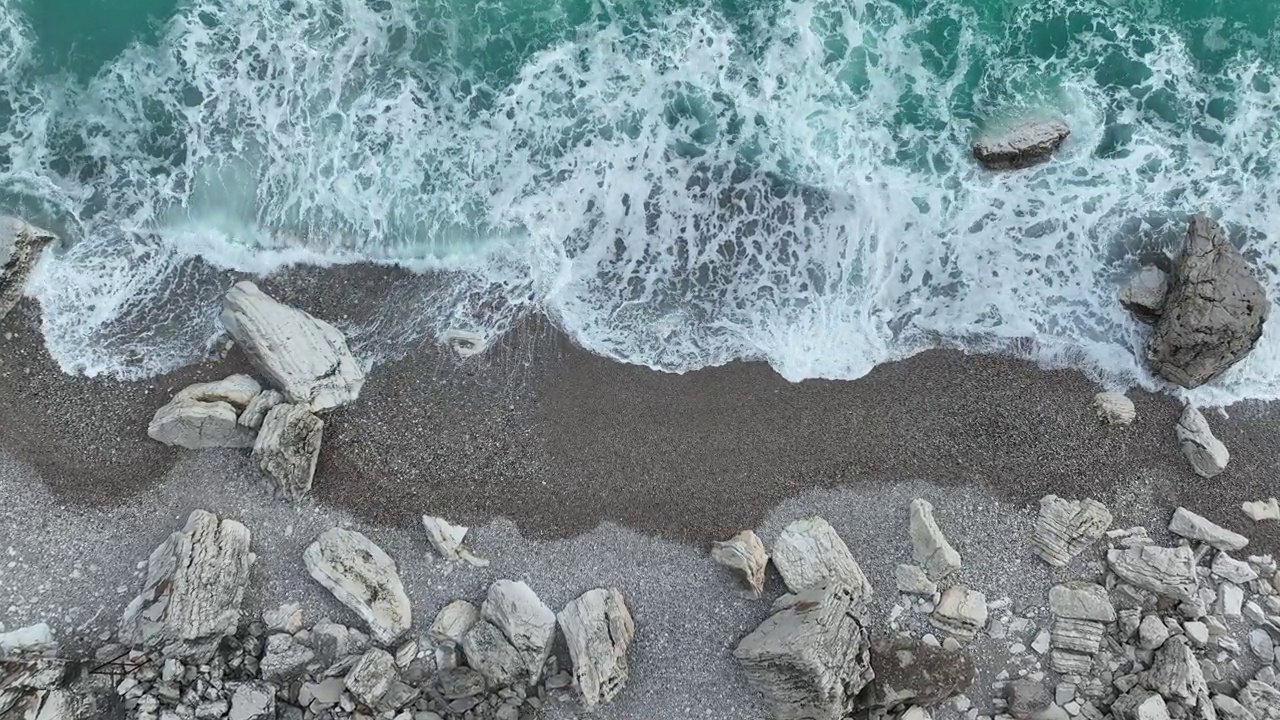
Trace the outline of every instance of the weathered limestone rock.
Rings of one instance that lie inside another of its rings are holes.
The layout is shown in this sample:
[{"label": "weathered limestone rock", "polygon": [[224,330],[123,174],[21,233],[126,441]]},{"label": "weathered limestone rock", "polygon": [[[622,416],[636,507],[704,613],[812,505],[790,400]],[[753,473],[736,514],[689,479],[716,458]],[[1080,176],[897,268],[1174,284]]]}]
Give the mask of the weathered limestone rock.
[{"label": "weathered limestone rock", "polygon": [[230,519],[222,520],[207,511],[195,510],[189,517],[183,529],[174,533],[151,554],[148,562],[146,582],[142,591],[126,608],[120,627],[121,642],[159,651],[171,658],[201,660],[211,656],[223,638],[234,633],[239,622],[244,591],[253,557],[249,551],[251,533],[240,523]]},{"label": "weathered limestone rock", "polygon": [[992,170],[1022,169],[1046,161],[1061,147],[1070,134],[1070,129],[1064,122],[1053,120],[1027,122],[1001,134],[982,138],[975,142],[972,148],[974,157],[985,167]]},{"label": "weathered limestone rock", "polygon": [[1113,571],[1126,582],[1139,588],[1184,602],[1197,603],[1198,580],[1195,571],[1195,559],[1193,551],[1188,547],[1167,548],[1148,545],[1121,549],[1111,549],[1107,555],[1107,561]]},{"label": "weathered limestone rock", "polygon": [[580,694],[583,707],[588,710],[613,700],[625,686],[629,675],[627,652],[635,633],[635,624],[619,590],[611,588],[588,591],[567,605],[557,616],[559,626],[565,637],[573,665],[574,682]]},{"label": "weathered limestone rock", "polygon": [[364,653],[348,673],[344,683],[347,690],[361,703],[370,708],[377,707],[397,677],[397,673],[394,658],[390,653],[378,648],[373,648]]},{"label": "weathered limestone rock", "polygon": [[775,720],[839,720],[849,713],[857,696],[872,678],[868,636],[863,612],[865,607],[864,593],[836,581],[811,587],[800,592],[796,602],[771,616],[738,644],[735,655],[753,686],[763,695]]},{"label": "weathered limestone rock", "polygon": [[960,640],[971,640],[978,631],[985,627],[988,617],[988,610],[984,594],[967,588],[962,585],[954,585],[945,591],[930,618],[931,624],[943,633]]},{"label": "weathered limestone rock", "polygon": [[1077,501],[1065,500],[1053,495],[1047,495],[1040,500],[1040,512],[1032,542],[1034,551],[1046,562],[1055,567],[1065,566],[1073,558],[1104,535],[1112,523],[1112,515],[1102,503],[1092,499]]},{"label": "weathered limestone rock", "polygon": [[1268,684],[1255,679],[1248,682],[1238,695],[1237,699],[1241,705],[1252,713],[1260,720],[1280,720],[1280,690]]},{"label": "weathered limestone rock", "polygon": [[1120,291],[1120,303],[1140,321],[1149,324],[1155,324],[1163,312],[1169,283],[1168,275],[1157,266],[1143,266]]},{"label": "weathered limestone rock", "polygon": [[895,570],[895,579],[898,590],[905,593],[931,597],[937,592],[937,585],[929,579],[925,571],[917,565],[899,564]]},{"label": "weathered limestone rock", "polygon": [[959,554],[949,543],[938,526],[933,514],[933,506],[926,500],[917,497],[910,505],[910,534],[915,561],[924,567],[930,579],[935,581],[943,579],[961,567],[961,559]]},{"label": "weathered limestone rock", "polygon": [[256,368],[265,375],[290,403],[306,405],[315,413],[351,403],[357,398],[364,382],[364,373],[352,354],[342,333],[333,326],[302,311],[281,304],[260,291],[252,282],[243,281],[235,284],[225,295],[222,322]]},{"label": "weathered limestone rock", "polygon": [[1163,697],[1157,693],[1135,688],[1115,701],[1112,707],[1112,714],[1119,720],[1170,720],[1170,714]]},{"label": "weathered limestone rock", "polygon": [[1156,615],[1147,615],[1142,619],[1138,631],[1139,640],[1138,647],[1143,650],[1155,650],[1162,646],[1170,635],[1170,631],[1161,618]]},{"label": "weathered limestone rock", "polygon": [[1154,371],[1174,383],[1189,388],[1197,387],[1216,378],[1243,358],[1260,338],[1271,305],[1264,290],[1249,270],[1242,255],[1229,241],[1220,226],[1207,216],[1196,216],[1190,220],[1182,254],[1175,261],[1163,312],[1148,342],[1147,357]]},{"label": "weathered limestone rock", "polygon": [[1233,551],[1243,549],[1248,543],[1248,538],[1228,530],[1187,509],[1180,507],[1174,513],[1168,528],[1173,534],[1195,541],[1206,543],[1221,551]]},{"label": "weathered limestone rock", "polygon": [[526,583],[507,580],[498,580],[491,585],[486,599],[481,608],[481,618],[494,625],[520,654],[530,683],[536,683],[551,652],[556,630],[556,618],[554,612],[544,604]]},{"label": "weathered limestone rock", "polygon": [[1201,667],[1185,637],[1176,636],[1168,639],[1156,653],[1150,669],[1142,674],[1140,679],[1144,687],[1157,692],[1167,700],[1177,700],[1192,708],[1199,707],[1213,715],[1209,692]]},{"label": "weathered limestone rock", "polygon": [[1250,519],[1256,523],[1271,520],[1280,520],[1280,502],[1275,498],[1270,498],[1265,500],[1247,501],[1242,504],[1242,510]]},{"label": "weathered limestone rock", "polygon": [[0,216],[0,319],[4,318],[21,299],[29,278],[45,248],[59,239],[54,234],[12,216]]},{"label": "weathered limestone rock", "polygon": [[293,634],[301,630],[304,624],[301,606],[297,604],[283,604],[276,610],[263,611],[263,621],[265,628],[268,632]]},{"label": "weathered limestone rock", "polygon": [[274,491],[284,497],[299,499],[311,489],[322,441],[324,423],[304,405],[290,404],[279,404],[268,411],[254,442],[252,454],[260,469],[274,480]]},{"label": "weathered limestone rock", "polygon": [[225,402],[233,406],[238,412],[244,410],[262,390],[261,385],[252,377],[242,374],[235,374],[218,381],[193,384],[175,394],[173,401],[212,402]]},{"label": "weathered limestone rock", "polygon": [[1193,470],[1202,477],[1209,478],[1215,477],[1224,470],[1230,459],[1230,453],[1223,443],[1214,436],[1206,420],[1197,408],[1188,405],[1184,410],[1176,427],[1176,432],[1183,454],[1192,466]]},{"label": "weathered limestone rock", "polygon": [[267,389],[259,393],[252,398],[240,414],[237,422],[242,426],[254,430],[258,430],[269,411],[276,406],[284,403],[284,395],[277,390]]},{"label": "weathered limestone rock", "polygon": [[461,545],[470,528],[451,524],[442,518],[423,515],[422,522],[432,545],[440,556],[447,560],[463,560],[476,567],[488,567],[489,560],[476,556]]},{"label": "weathered limestone rock", "polygon": [[1053,704],[1053,700],[1048,691],[1041,683],[1023,679],[1011,682],[1006,690],[1006,697],[1008,713],[1016,720],[1027,720],[1041,713]]},{"label": "weathered limestone rock", "polygon": [[755,595],[759,596],[764,588],[765,572],[769,559],[762,542],[752,530],[744,530],[727,541],[713,543],[711,557],[717,563],[738,571],[742,574]]},{"label": "weathered limestone rock", "polygon": [[43,621],[32,625],[19,628],[0,634],[0,655],[19,654],[29,651],[36,651],[55,646],[54,636],[48,624]]},{"label": "weathered limestone rock", "polygon": [[268,684],[260,682],[247,682],[239,685],[232,696],[228,720],[276,720],[276,705],[275,688]]},{"label": "weathered limestone rock", "polygon": [[1136,409],[1132,401],[1122,393],[1116,392],[1102,392],[1095,395],[1092,405],[1098,416],[1099,420],[1108,425],[1130,425],[1136,419]]},{"label": "weathered limestone rock", "polygon": [[1074,581],[1052,587],[1050,591],[1050,610],[1056,618],[1051,633],[1051,664],[1057,672],[1078,674],[1087,673],[1101,645],[1106,624],[1116,622],[1116,612],[1110,602],[1106,589],[1098,585],[1081,581]]},{"label": "weathered limestone rock", "polygon": [[931,645],[911,636],[896,635],[876,640],[871,648],[870,661],[874,672],[872,682],[859,698],[859,706],[866,708],[879,708],[892,711],[905,705],[932,706],[963,692],[972,684],[975,672],[973,663],[967,654],[959,650],[952,651]]},{"label": "weathered limestone rock", "polygon": [[429,629],[428,636],[434,645],[434,654],[437,667],[443,669],[457,666],[459,651],[466,633],[480,620],[480,611],[468,601],[457,600],[444,607],[437,615]]},{"label": "weathered limestone rock", "polygon": [[263,678],[274,683],[286,684],[302,676],[306,669],[317,658],[311,650],[297,641],[291,634],[279,632],[268,637],[260,664],[260,671]]},{"label": "weathered limestone rock", "polygon": [[1258,572],[1248,563],[1234,559],[1227,552],[1218,552],[1211,563],[1211,571],[1213,575],[1238,585],[1243,585],[1259,578]]},{"label": "weathered limestone rock", "polygon": [[334,528],[324,533],[304,551],[304,561],[310,575],[367,623],[376,640],[385,646],[394,643],[411,625],[410,604],[393,561],[386,553],[360,533],[342,528]]},{"label": "weathered limestone rock", "polygon": [[461,647],[469,666],[481,673],[491,687],[514,687],[522,680],[528,681],[529,673],[524,660],[519,651],[510,643],[499,628],[487,621],[482,620],[474,624],[468,631],[461,641]]},{"label": "weathered limestone rock", "polygon": [[793,521],[783,530],[775,544],[772,559],[791,593],[798,593],[809,587],[835,580],[860,593],[864,599],[871,597],[872,589],[869,581],[837,532],[824,518],[815,517]]},{"label": "weathered limestone rock", "polygon": [[195,450],[221,447],[238,448],[251,447],[254,443],[254,431],[237,424],[237,408],[225,400],[204,401],[185,397],[180,393],[171,401],[157,410],[147,429],[148,436],[161,443]]}]

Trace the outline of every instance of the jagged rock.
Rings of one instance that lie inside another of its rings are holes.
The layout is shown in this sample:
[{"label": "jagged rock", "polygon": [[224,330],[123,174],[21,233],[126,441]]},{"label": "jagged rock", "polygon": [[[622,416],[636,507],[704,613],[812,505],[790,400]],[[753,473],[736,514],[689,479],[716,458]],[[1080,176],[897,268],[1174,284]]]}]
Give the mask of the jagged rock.
[{"label": "jagged rock", "polygon": [[1270,305],[1264,290],[1251,273],[1239,251],[1231,244],[1219,225],[1208,217],[1196,216],[1190,220],[1181,256],[1175,259],[1164,309],[1148,341],[1147,356],[1154,371],[1173,383],[1189,388],[1197,387],[1215,378],[1244,358],[1261,336]]},{"label": "jagged rock", "polygon": [[1028,680],[1015,680],[1009,684],[1006,690],[1007,709],[1010,715],[1017,720],[1027,720],[1041,713],[1053,705],[1053,700],[1048,691],[1042,684]]},{"label": "jagged rock", "polygon": [[441,669],[453,667],[458,664],[457,655],[466,634],[480,619],[479,610],[469,602],[458,600],[449,604],[438,613],[428,631],[428,637],[435,646],[434,651],[436,666]]},{"label": "jagged rock", "polygon": [[1092,406],[1095,410],[1100,421],[1109,425],[1130,425],[1136,419],[1136,409],[1132,401],[1121,392],[1102,392],[1095,395]]},{"label": "jagged rock", "polygon": [[973,682],[975,669],[972,660],[962,651],[951,651],[930,645],[915,637],[898,635],[877,639],[871,647],[870,660],[874,678],[859,698],[859,706],[863,708],[879,708],[891,711],[908,704],[930,707],[965,691]]},{"label": "jagged rock", "polygon": [[1223,443],[1214,436],[1206,420],[1197,408],[1188,405],[1184,410],[1176,427],[1176,432],[1184,456],[1198,475],[1205,478],[1212,478],[1224,471],[1230,459],[1230,453]]},{"label": "jagged rock", "polygon": [[1195,557],[1191,549],[1186,547],[1168,548],[1148,545],[1108,551],[1107,560],[1110,567],[1124,581],[1139,588],[1184,602],[1194,603],[1198,601],[1198,582],[1195,570]]},{"label": "jagged rock", "polygon": [[1103,504],[1093,499],[1077,501],[1065,500],[1053,495],[1047,495],[1040,500],[1040,512],[1032,542],[1035,553],[1052,566],[1061,567],[1105,534],[1112,522],[1112,515]]},{"label": "jagged rock", "polygon": [[775,720],[839,720],[849,712],[857,696],[872,678],[869,643],[864,616],[865,593],[837,582],[827,582],[801,591],[796,602],[771,616],[739,643],[734,654],[754,688],[763,695]]},{"label": "jagged rock", "polygon": [[837,532],[824,518],[815,517],[793,521],[783,530],[775,544],[772,559],[791,593],[798,593],[809,587],[835,580],[862,594],[864,600],[871,597],[872,589],[869,581]]},{"label": "jagged rock", "polygon": [[272,682],[284,684],[301,677],[308,667],[315,659],[314,653],[288,633],[280,632],[268,637],[264,653],[260,661],[260,672],[263,678]]},{"label": "jagged rock", "polygon": [[991,135],[981,138],[972,145],[974,158],[989,170],[1023,169],[1048,160],[1060,147],[1070,135],[1070,129],[1065,123],[1055,120],[1040,120],[1024,123],[997,135]]},{"label": "jagged rock", "polygon": [[769,559],[762,542],[752,530],[743,530],[728,541],[712,543],[711,557],[715,562],[740,572],[754,593],[759,596],[764,588],[765,572]]},{"label": "jagged rock", "polygon": [[1144,266],[1131,278],[1121,290],[1120,299],[1122,306],[1129,311],[1139,320],[1148,324],[1155,324],[1163,312],[1168,288],[1168,274],[1156,266]]},{"label": "jagged rock", "polygon": [[1263,663],[1270,663],[1274,661],[1275,655],[1275,643],[1266,630],[1259,628],[1252,629],[1247,638],[1251,652]]},{"label": "jagged rock", "polygon": [[325,618],[318,621],[310,631],[307,643],[315,653],[319,664],[326,666],[352,655],[361,654],[367,649],[367,639],[356,637],[350,629]]},{"label": "jagged rock", "polygon": [[1160,617],[1153,615],[1148,615],[1143,618],[1138,630],[1139,640],[1139,648],[1145,650],[1155,650],[1162,646],[1170,636],[1170,631]]},{"label": "jagged rock", "polygon": [[1133,689],[1116,700],[1112,707],[1112,713],[1119,720],[1170,720],[1170,714],[1164,699],[1158,693],[1137,689]]},{"label": "jagged rock", "polygon": [[296,633],[303,628],[303,619],[301,606],[297,604],[282,604],[277,610],[263,612],[263,622],[267,631],[271,632]]},{"label": "jagged rock", "polygon": [[1104,624],[1116,622],[1117,616],[1114,608],[1111,604],[1106,589],[1097,584],[1080,581],[1073,581],[1052,587],[1049,596],[1050,612],[1060,618],[1087,620]]},{"label": "jagged rock", "polygon": [[444,669],[436,677],[442,696],[448,700],[477,696],[485,692],[486,688],[485,678],[478,672],[473,669],[464,667]]},{"label": "jagged rock", "polygon": [[289,403],[306,405],[315,413],[351,403],[357,398],[364,382],[364,374],[351,352],[342,333],[331,325],[304,312],[279,303],[262,292],[252,282],[240,281],[230,289],[224,299],[222,322],[254,366],[281,392]]},{"label": "jagged rock", "polygon": [[468,665],[480,672],[492,687],[515,687],[521,680],[529,680],[529,671],[521,654],[507,639],[499,628],[487,621],[482,620],[471,627],[462,639],[461,646]]},{"label": "jagged rock", "polygon": [[559,626],[566,640],[573,666],[574,681],[582,700],[583,707],[589,711],[600,704],[612,701],[625,686],[629,675],[627,652],[635,633],[635,625],[622,595],[617,589],[592,589],[569,603],[557,616]]},{"label": "jagged rock", "polygon": [[1193,541],[1204,542],[1219,550],[1226,551],[1240,550],[1248,544],[1248,538],[1228,530],[1180,506],[1175,512],[1168,528],[1170,532]]},{"label": "jagged rock", "polygon": [[925,571],[917,565],[899,564],[895,570],[895,579],[898,590],[905,593],[931,597],[937,592],[937,584],[930,580]]},{"label": "jagged rock", "polygon": [[1264,500],[1250,501],[1242,503],[1242,510],[1250,519],[1256,523],[1271,520],[1280,520],[1280,502],[1275,498],[1271,498]]},{"label": "jagged rock", "polygon": [[1255,679],[1249,681],[1239,693],[1237,699],[1241,705],[1252,713],[1260,720],[1280,720],[1280,691],[1271,685],[1267,684]]},{"label": "jagged rock", "polygon": [[1157,692],[1167,700],[1181,702],[1190,707],[1207,707],[1212,712],[1208,688],[1200,666],[1186,638],[1182,636],[1174,636],[1165,641],[1156,653],[1150,669],[1140,675],[1144,687]]},{"label": "jagged rock", "polygon": [[380,648],[372,648],[362,655],[346,676],[344,683],[346,690],[366,707],[373,708],[379,704],[397,677],[394,657]]},{"label": "jagged rock", "polygon": [[167,445],[196,450],[208,448],[243,448],[253,446],[255,435],[253,431],[237,424],[237,409],[227,401],[214,401],[208,402],[189,399],[176,398],[156,411],[147,429],[148,437]]},{"label": "jagged rock", "polygon": [[384,551],[360,533],[342,528],[334,528],[323,533],[304,551],[304,561],[310,575],[326,588],[341,602],[365,621],[378,642],[387,645],[394,643],[412,625],[410,604],[393,561]]},{"label": "jagged rock", "polygon": [[242,599],[252,561],[249,531],[240,523],[229,519],[221,520],[211,513],[197,509],[189,517],[183,529],[174,533],[151,554],[148,562],[146,582],[142,591],[126,608],[120,627],[121,642],[161,651],[165,656],[181,659],[206,659],[213,654],[224,637],[234,634],[240,619]]},{"label": "jagged rock", "polygon": [[48,624],[44,622],[40,622],[0,634],[0,655],[17,655],[32,652],[42,652],[46,649],[56,646],[54,636]]},{"label": "jagged rock", "polygon": [[304,405],[279,404],[269,410],[256,437],[252,453],[261,470],[274,480],[274,490],[280,495],[298,500],[311,489],[316,465],[321,447],[324,423]]},{"label": "jagged rock", "polygon": [[556,618],[554,612],[544,604],[526,583],[507,580],[498,580],[491,585],[486,599],[481,608],[481,618],[499,629],[508,642],[518,651],[523,661],[530,684],[536,683],[551,652],[556,630]]},{"label": "jagged rock", "polygon": [[930,579],[937,581],[946,577],[961,568],[961,559],[959,554],[949,543],[935,521],[932,506],[926,499],[918,498],[913,500],[910,506],[910,534],[915,561],[924,567]]},{"label": "jagged rock", "polygon": [[1227,552],[1218,552],[1211,565],[1211,571],[1213,575],[1238,585],[1242,585],[1259,578],[1258,572],[1248,563],[1234,559]]},{"label": "jagged rock", "polygon": [[988,617],[988,610],[985,597],[982,593],[971,590],[962,585],[954,585],[945,591],[930,618],[931,623],[935,628],[952,637],[963,640],[972,639],[977,632],[985,627]]},{"label": "jagged rock", "polygon": [[476,567],[487,567],[490,562],[486,559],[477,557],[461,546],[469,528],[462,526],[454,525],[441,518],[423,515],[422,522],[431,543],[437,552],[446,560],[463,560]]},{"label": "jagged rock", "polygon": [[54,234],[12,216],[0,216],[0,319],[4,318],[22,298],[27,282],[45,247],[59,240]]},{"label": "jagged rock", "polygon": [[259,430],[268,412],[285,401],[282,393],[271,388],[260,392],[251,399],[240,414],[237,421],[239,425],[254,430]]},{"label": "jagged rock", "polygon": [[247,682],[238,686],[232,696],[228,720],[276,720],[276,705],[275,688],[265,683],[257,682]]}]

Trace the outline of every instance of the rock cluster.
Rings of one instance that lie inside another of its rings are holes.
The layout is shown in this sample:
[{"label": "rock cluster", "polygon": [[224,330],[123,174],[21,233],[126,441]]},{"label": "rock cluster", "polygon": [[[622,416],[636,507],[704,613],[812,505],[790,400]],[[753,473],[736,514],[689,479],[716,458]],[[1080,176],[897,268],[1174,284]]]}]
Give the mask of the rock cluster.
[{"label": "rock cluster", "polygon": [[1006,132],[981,138],[973,144],[972,151],[975,158],[986,168],[996,170],[1021,169],[1047,161],[1062,145],[1070,135],[1070,129],[1064,122],[1054,120],[1028,122],[1014,127]]},{"label": "rock cluster", "polygon": [[34,226],[18,218],[0,215],[0,320],[21,300],[29,278],[45,248],[49,245],[57,242],[57,238],[53,233]]}]

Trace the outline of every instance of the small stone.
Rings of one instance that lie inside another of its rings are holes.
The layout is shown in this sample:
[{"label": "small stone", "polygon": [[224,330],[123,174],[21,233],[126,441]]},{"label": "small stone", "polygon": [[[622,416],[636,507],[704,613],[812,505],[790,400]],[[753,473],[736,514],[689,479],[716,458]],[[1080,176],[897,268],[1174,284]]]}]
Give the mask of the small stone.
[{"label": "small stone", "polygon": [[1259,522],[1280,520],[1280,502],[1275,498],[1270,498],[1265,500],[1250,501],[1242,503],[1242,511],[1255,523]]},{"label": "small stone", "polygon": [[283,604],[276,610],[263,612],[263,623],[268,632],[277,633],[282,632],[292,634],[299,632],[303,627],[303,618],[300,605],[294,604]]},{"label": "small stone", "polygon": [[929,579],[924,570],[917,565],[901,564],[896,567],[895,576],[897,587],[900,592],[928,597],[932,597],[937,591],[937,585]]},{"label": "small stone", "polygon": [[1242,618],[1243,592],[1240,587],[1230,583],[1224,583],[1219,587],[1218,613],[1229,619],[1237,619]]},{"label": "small stone", "polygon": [[[1176,433],[1181,445],[1183,455],[1191,465],[1194,472],[1204,478],[1213,478],[1224,471],[1230,459],[1230,453],[1223,443],[1214,436],[1208,423],[1197,408],[1187,405],[1176,427]],[[1219,549],[1240,549],[1234,547]]]},{"label": "small stone", "polygon": [[259,682],[248,682],[238,686],[231,699],[229,720],[276,720],[276,705],[275,688],[265,683]]},{"label": "small stone", "polygon": [[442,518],[424,515],[422,519],[423,526],[433,547],[442,558],[449,561],[462,560],[476,567],[488,567],[489,561],[474,555],[461,545],[470,528],[452,524]]},{"label": "small stone", "polygon": [[1243,585],[1259,578],[1258,572],[1246,562],[1240,561],[1233,558],[1226,552],[1219,552],[1215,557],[1211,566],[1213,575],[1220,578],[1238,585]]},{"label": "small stone", "polygon": [[939,527],[933,515],[933,506],[926,500],[919,498],[912,501],[910,508],[910,534],[915,561],[926,569],[928,577],[935,581],[945,578],[961,567],[961,559],[959,554],[949,543]]},{"label": "small stone", "polygon": [[1040,631],[1031,644],[1032,649],[1037,653],[1042,655],[1048,652],[1051,646],[1051,633],[1048,631]]},{"label": "small stone", "polygon": [[962,585],[954,585],[943,593],[942,598],[931,616],[931,623],[942,632],[962,640],[969,640],[986,625],[988,614],[985,597],[982,593],[968,589]]},{"label": "small stone", "polygon": [[1190,621],[1183,624],[1184,633],[1194,646],[1202,648],[1207,645],[1209,638],[1209,631],[1207,625],[1201,622],[1195,621]]},{"label": "small stone", "polygon": [[762,542],[752,530],[745,530],[726,541],[713,543],[711,554],[712,559],[719,564],[738,571],[744,578],[755,595],[759,596],[764,588],[765,572],[769,559]]},{"label": "small stone", "polygon": [[1160,618],[1154,615],[1148,615],[1142,619],[1138,632],[1140,640],[1139,647],[1145,650],[1155,650],[1162,646],[1171,634]]},{"label": "small stone", "polygon": [[1270,663],[1274,661],[1275,657],[1275,645],[1273,640],[1266,630],[1258,628],[1251,630],[1248,636],[1248,640],[1250,648],[1254,655],[1260,660],[1265,663]]}]

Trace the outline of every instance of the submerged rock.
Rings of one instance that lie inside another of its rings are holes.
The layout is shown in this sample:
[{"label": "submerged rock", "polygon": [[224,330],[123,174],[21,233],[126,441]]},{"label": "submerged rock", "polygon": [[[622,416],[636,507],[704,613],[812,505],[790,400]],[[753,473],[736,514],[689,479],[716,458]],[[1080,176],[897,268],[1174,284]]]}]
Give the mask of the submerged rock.
[{"label": "submerged rock", "polygon": [[1147,344],[1147,356],[1153,370],[1171,382],[1189,388],[1197,387],[1214,379],[1244,358],[1260,338],[1270,307],[1266,292],[1250,271],[1240,253],[1228,240],[1221,227],[1210,218],[1201,215],[1191,219],[1181,255],[1176,259],[1163,312]]},{"label": "submerged rock", "polygon": [[384,551],[360,533],[342,528],[334,528],[323,533],[304,551],[304,561],[310,575],[333,594],[341,602],[365,621],[378,642],[385,645],[393,644],[412,625],[410,604],[393,561]]},{"label": "submerged rock", "polygon": [[1223,443],[1214,436],[1206,420],[1197,408],[1188,405],[1184,410],[1176,427],[1176,432],[1182,452],[1196,473],[1205,478],[1212,478],[1224,471],[1230,459],[1230,453]]},{"label": "submerged rock", "polygon": [[1034,552],[1046,562],[1055,567],[1065,566],[1073,558],[1104,535],[1112,523],[1112,515],[1102,503],[1092,499],[1078,501],[1066,500],[1053,495],[1047,495],[1040,500],[1040,512],[1032,542]]},{"label": "submerged rock", "polygon": [[0,216],[0,319],[4,318],[21,299],[30,276],[38,262],[44,248],[58,240],[54,234],[12,216]]},{"label": "submerged rock", "polygon": [[994,170],[1021,169],[1047,161],[1061,146],[1070,135],[1070,129],[1065,123],[1055,120],[1027,122],[1002,133],[981,138],[972,145],[973,156],[986,168]]},{"label": "submerged rock", "polygon": [[1155,325],[1163,311],[1168,290],[1168,274],[1156,266],[1144,266],[1132,277],[1121,290],[1120,299],[1122,306],[1129,311],[1140,321]]},{"label": "submerged rock", "polygon": [[933,506],[926,500],[917,497],[910,505],[910,518],[909,529],[915,561],[924,567],[930,579],[936,581],[943,579],[961,567],[961,559],[959,554],[946,539],[933,516]]},{"label": "submerged rock", "polygon": [[870,598],[872,591],[871,584],[834,528],[823,518],[816,516],[792,522],[784,529],[775,543],[772,559],[791,593],[798,593],[810,587],[836,580],[859,593],[864,600]]},{"label": "submerged rock", "polygon": [[274,489],[278,494],[297,500],[311,489],[322,442],[324,423],[304,405],[279,404],[269,410],[257,435],[252,454],[262,471],[274,480]]},{"label": "submerged rock", "polygon": [[579,692],[584,708],[589,711],[600,704],[612,701],[625,687],[629,674],[627,652],[635,634],[635,625],[621,593],[616,588],[591,590],[569,603],[557,616],[559,626],[564,635],[573,665],[574,682]]},{"label": "submerged rock", "polygon": [[720,564],[740,572],[756,596],[762,593],[765,577],[765,572],[769,559],[762,542],[752,530],[744,530],[727,541],[713,543],[711,554],[712,559]]}]

